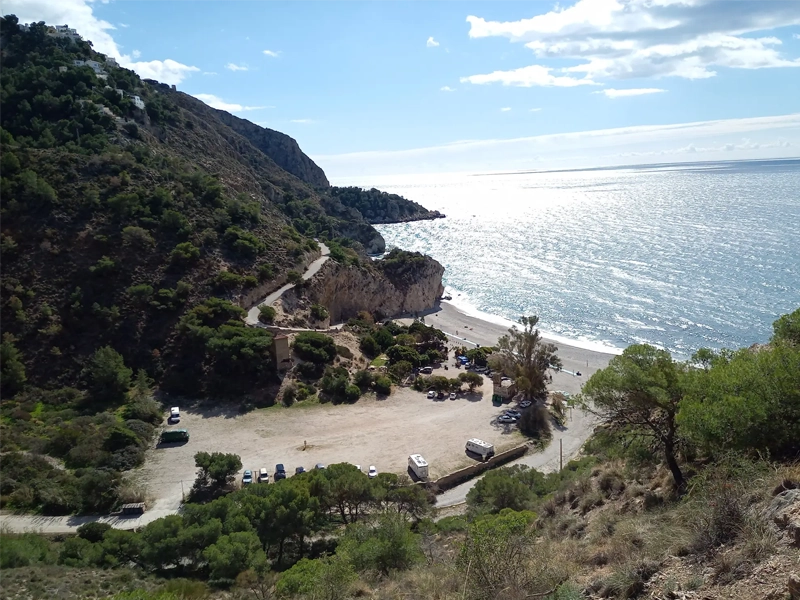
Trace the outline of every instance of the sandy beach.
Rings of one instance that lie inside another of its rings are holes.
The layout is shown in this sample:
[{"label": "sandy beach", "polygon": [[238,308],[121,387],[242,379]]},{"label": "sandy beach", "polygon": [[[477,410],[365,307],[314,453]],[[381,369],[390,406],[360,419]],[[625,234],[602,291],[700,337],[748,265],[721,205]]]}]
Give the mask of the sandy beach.
[{"label": "sandy beach", "polygon": [[[508,333],[508,327],[465,314],[449,302],[443,301],[440,305],[425,314],[425,322],[443,331],[449,335],[452,343],[462,342],[464,346],[473,347],[477,344],[491,346],[496,344],[498,338]],[[563,372],[553,373],[553,382],[549,387],[553,390],[561,390],[574,394],[579,393],[584,382],[596,371],[606,366],[614,354],[573,346],[547,339],[558,346],[557,354],[563,362]],[[409,323],[412,319],[398,319]],[[580,371],[580,376],[576,375]]]}]

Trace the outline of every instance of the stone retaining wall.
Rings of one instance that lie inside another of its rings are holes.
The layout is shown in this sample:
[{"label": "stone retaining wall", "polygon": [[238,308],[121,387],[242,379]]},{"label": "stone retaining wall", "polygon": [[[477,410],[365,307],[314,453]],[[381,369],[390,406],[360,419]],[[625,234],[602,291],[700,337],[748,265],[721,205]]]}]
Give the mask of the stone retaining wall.
[{"label": "stone retaining wall", "polygon": [[490,469],[494,468],[521,457],[527,452],[529,446],[526,444],[511,449],[496,455],[490,459],[484,462],[480,462],[444,476],[433,482],[428,482],[427,487],[437,493],[441,493],[450,489]]}]

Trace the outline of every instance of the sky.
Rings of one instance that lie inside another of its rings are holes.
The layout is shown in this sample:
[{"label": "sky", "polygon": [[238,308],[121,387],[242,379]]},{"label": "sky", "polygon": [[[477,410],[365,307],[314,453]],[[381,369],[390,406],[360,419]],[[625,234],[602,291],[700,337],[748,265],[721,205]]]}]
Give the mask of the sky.
[{"label": "sky", "polygon": [[141,75],[169,83],[209,104],[296,138],[302,149],[323,167],[331,180],[363,176],[447,172],[481,172],[671,162],[800,157],[800,0],[603,0],[447,2],[340,1],[305,2],[114,0],[3,0],[3,13],[17,15],[21,22],[38,21],[72,26],[99,51],[114,57]]}]

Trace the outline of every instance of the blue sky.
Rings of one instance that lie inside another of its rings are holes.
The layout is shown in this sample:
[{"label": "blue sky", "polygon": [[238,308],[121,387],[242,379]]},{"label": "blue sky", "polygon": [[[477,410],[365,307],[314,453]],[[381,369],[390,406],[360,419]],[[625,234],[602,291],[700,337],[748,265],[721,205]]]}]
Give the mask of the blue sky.
[{"label": "blue sky", "polygon": [[568,0],[556,6],[554,2],[207,2],[47,0],[6,0],[2,10],[28,20],[70,24],[105,53],[116,56],[140,74],[178,85],[178,89],[254,122],[289,134],[335,178],[362,174],[584,166],[730,158],[800,156],[800,1],[764,0],[725,2],[706,0]]}]

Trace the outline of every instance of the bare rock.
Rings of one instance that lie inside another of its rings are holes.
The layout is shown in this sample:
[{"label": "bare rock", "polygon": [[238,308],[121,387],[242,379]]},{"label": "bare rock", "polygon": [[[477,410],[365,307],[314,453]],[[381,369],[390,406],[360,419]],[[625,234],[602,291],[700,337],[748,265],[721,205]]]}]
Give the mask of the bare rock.
[{"label": "bare rock", "polygon": [[791,489],[778,494],[772,501],[765,511],[765,517],[773,521],[779,528],[786,529],[793,523],[800,520],[800,489]]}]

